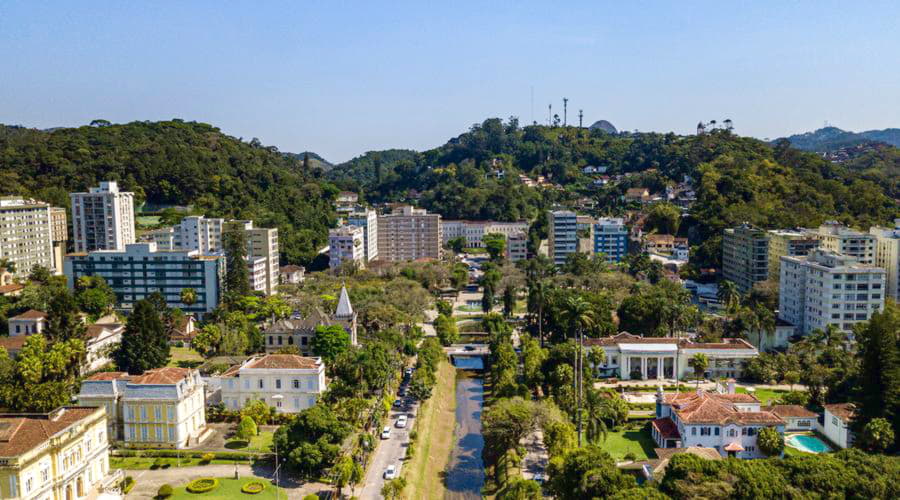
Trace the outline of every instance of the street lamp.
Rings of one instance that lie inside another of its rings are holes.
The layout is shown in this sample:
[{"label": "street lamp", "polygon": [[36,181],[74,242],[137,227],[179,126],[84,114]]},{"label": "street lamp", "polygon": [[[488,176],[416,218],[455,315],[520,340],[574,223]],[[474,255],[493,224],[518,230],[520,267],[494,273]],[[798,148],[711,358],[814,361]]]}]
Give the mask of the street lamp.
[{"label": "street lamp", "polygon": [[[278,500],[279,496],[279,489],[278,479],[279,463],[278,456],[277,441],[273,438],[273,442],[275,454],[275,466],[274,470],[275,488],[275,494],[276,500]],[[273,395],[272,399],[276,401],[276,413],[277,411],[277,407],[279,402],[283,399],[283,395],[279,394]]]}]

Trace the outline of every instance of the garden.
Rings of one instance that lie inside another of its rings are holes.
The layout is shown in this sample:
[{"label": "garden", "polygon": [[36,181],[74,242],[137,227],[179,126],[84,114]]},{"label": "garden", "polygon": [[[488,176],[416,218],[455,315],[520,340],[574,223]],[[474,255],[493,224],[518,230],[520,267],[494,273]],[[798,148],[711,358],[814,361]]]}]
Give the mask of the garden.
[{"label": "garden", "polygon": [[[250,498],[263,500],[276,498],[276,488],[269,480],[258,478],[242,478],[238,479],[226,478],[198,478],[183,486],[172,488],[172,496],[162,498],[170,498],[174,500],[179,500],[199,498],[210,499],[219,499],[223,500],[237,498]],[[282,488],[278,488],[278,497],[287,498],[287,492]]]}]

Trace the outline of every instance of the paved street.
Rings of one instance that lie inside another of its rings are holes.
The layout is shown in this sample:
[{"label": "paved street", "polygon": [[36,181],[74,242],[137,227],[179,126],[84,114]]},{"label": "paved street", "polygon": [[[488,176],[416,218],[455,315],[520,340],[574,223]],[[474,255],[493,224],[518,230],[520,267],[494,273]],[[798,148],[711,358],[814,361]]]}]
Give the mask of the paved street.
[{"label": "paved street", "polygon": [[[399,467],[402,463],[402,459],[406,456],[406,450],[409,445],[409,432],[414,426],[416,413],[418,409],[418,404],[409,404],[410,398],[406,398],[404,405],[400,408],[392,408],[389,421],[391,428],[391,437],[385,440],[379,439],[377,446],[371,457],[361,489],[358,487],[355,493],[360,499],[377,499],[382,497],[380,493],[385,481],[382,474],[391,463]],[[408,415],[409,420],[405,429],[398,429],[395,424],[398,416],[404,413]]]},{"label": "paved street", "polygon": [[[125,475],[134,477],[136,484],[134,488],[127,496],[128,499],[146,499],[155,497],[160,486],[167,483],[174,487],[181,486],[196,478],[203,477],[219,477],[234,478],[235,465],[212,465],[185,467],[173,467],[165,469],[149,470],[124,470]],[[288,477],[282,476],[279,480],[279,485],[287,491],[289,500],[300,500],[304,495],[328,491],[330,486],[318,483],[300,483]],[[237,466],[238,473],[240,478],[261,477],[273,480],[272,469],[268,464],[246,465],[242,464]]]},{"label": "paved street", "polygon": [[542,431],[537,430],[524,439],[524,444],[526,453],[522,463],[522,474],[525,479],[533,479],[539,472],[546,480],[546,475],[545,470],[549,461],[549,454],[543,442],[543,436]]}]

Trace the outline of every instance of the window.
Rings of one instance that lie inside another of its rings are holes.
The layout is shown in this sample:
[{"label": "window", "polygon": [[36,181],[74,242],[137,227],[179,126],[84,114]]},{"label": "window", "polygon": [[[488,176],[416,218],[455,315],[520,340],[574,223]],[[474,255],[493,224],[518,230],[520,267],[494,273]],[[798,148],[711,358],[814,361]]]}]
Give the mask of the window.
[{"label": "window", "polygon": [[282,336],[278,336],[278,340],[277,344],[279,345],[283,345],[283,338]]},{"label": "window", "polygon": [[142,405],[140,407],[141,421],[146,421],[147,419],[147,411],[146,406]]},{"label": "window", "polygon": [[315,380],[311,378],[307,380],[307,388],[312,391],[313,390],[315,390]]},{"label": "window", "polygon": [[148,441],[148,435],[149,435],[147,427],[142,427],[141,430],[141,440],[144,441]]},{"label": "window", "polygon": [[174,442],[175,440],[175,430],[173,426],[169,426],[168,429],[168,441],[170,442]]},{"label": "window", "polygon": [[735,437],[737,436],[737,432],[736,429],[729,429],[728,432],[728,436],[731,437]]},{"label": "window", "polygon": [[162,409],[161,407],[157,405],[158,406],[154,406],[154,410],[155,418],[158,422],[162,420]]},{"label": "window", "polygon": [[832,420],[832,424],[836,426],[839,426],[837,417],[833,417]]},{"label": "window", "polygon": [[[167,416],[169,421],[174,421],[175,419],[175,410],[174,406],[168,404],[167,409]],[[231,382],[231,380],[228,381]]]},{"label": "window", "polygon": [[715,429],[714,427],[714,434],[715,436],[719,436],[720,434],[720,428],[716,427]]},{"label": "window", "polygon": [[163,435],[161,427],[156,427],[156,438],[157,442],[159,442],[163,441],[163,439],[162,435]]},{"label": "window", "polygon": [[281,401],[280,399],[276,401],[276,406],[277,408],[281,408],[282,406],[282,399]]},{"label": "window", "polygon": [[300,380],[298,379],[293,379],[292,383],[294,389],[300,389]]},{"label": "window", "polygon": [[293,398],[294,409],[300,409],[300,398]]},{"label": "window", "polygon": [[264,379],[260,378],[258,381],[258,387],[261,389],[265,388],[264,387]]},{"label": "window", "polygon": [[274,343],[274,338],[273,336],[269,336],[268,339],[268,343],[269,345],[273,345]]},{"label": "window", "polygon": [[275,385],[276,389],[281,389],[281,379],[276,379],[275,381]]},{"label": "window", "polygon": [[28,493],[32,490],[33,483],[33,479],[30,476],[26,479],[25,484],[25,492]]},{"label": "window", "polygon": [[48,482],[49,478],[49,466],[50,465],[46,464],[42,467],[41,472],[41,483],[44,484]]},{"label": "window", "polygon": [[711,434],[711,429],[708,427],[701,427],[700,434],[702,436],[707,436]]},{"label": "window", "polygon": [[246,389],[250,389],[250,382],[249,378],[245,378],[247,379],[244,379],[244,388]]},{"label": "window", "polygon": [[696,436],[697,432],[697,428],[696,427],[692,427],[691,430],[691,434],[692,436]]},{"label": "window", "polygon": [[294,340],[293,336],[289,336],[291,337],[288,337],[288,343],[289,345],[293,345],[294,344]]}]

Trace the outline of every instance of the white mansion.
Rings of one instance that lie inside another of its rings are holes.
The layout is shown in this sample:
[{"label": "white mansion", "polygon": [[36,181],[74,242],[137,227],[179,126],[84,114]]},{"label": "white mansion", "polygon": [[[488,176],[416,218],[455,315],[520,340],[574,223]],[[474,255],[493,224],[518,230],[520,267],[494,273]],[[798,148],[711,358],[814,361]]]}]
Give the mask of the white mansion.
[{"label": "white mansion", "polygon": [[251,358],[240,365],[236,365],[221,375],[222,403],[231,410],[239,410],[252,400],[261,400],[280,413],[296,413],[313,406],[322,392],[326,390],[325,366],[321,359],[287,354],[270,354]]}]

